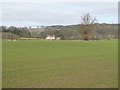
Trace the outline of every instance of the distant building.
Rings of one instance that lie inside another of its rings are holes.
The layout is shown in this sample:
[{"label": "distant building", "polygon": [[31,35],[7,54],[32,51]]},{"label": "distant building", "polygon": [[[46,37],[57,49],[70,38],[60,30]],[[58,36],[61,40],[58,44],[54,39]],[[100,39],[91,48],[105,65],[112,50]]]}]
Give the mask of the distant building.
[{"label": "distant building", "polygon": [[47,35],[46,40],[55,40],[55,38],[56,40],[55,35]]},{"label": "distant building", "polygon": [[60,37],[56,37],[56,40],[60,40]]}]

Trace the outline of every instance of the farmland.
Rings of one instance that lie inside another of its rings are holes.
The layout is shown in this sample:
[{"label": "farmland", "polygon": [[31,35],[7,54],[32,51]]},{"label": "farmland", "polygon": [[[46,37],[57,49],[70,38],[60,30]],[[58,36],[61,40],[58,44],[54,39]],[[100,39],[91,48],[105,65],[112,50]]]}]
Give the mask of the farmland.
[{"label": "farmland", "polygon": [[118,87],[118,44],[117,40],[105,41],[106,40],[96,41],[41,41],[33,40],[29,41],[25,40],[27,41],[3,41],[3,75],[2,73],[3,79],[3,88],[114,88]]}]

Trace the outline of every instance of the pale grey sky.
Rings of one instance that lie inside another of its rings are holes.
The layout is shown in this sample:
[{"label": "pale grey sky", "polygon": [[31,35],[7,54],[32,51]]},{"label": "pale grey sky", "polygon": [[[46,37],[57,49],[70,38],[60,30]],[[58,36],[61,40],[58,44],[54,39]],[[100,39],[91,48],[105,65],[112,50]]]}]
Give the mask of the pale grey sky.
[{"label": "pale grey sky", "polygon": [[97,18],[97,22],[104,23],[117,23],[118,21],[118,3],[116,2],[2,2],[2,17],[1,17],[3,21],[1,22],[0,22],[2,25],[11,26],[11,25],[16,26],[27,26],[48,25],[64,25],[77,24],[81,23],[81,16],[85,14],[86,13],[91,13],[91,15]]}]

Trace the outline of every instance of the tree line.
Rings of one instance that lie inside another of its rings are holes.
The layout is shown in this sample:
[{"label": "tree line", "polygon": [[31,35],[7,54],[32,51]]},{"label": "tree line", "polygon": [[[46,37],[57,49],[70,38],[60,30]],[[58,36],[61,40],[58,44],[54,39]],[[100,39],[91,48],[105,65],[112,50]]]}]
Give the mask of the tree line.
[{"label": "tree line", "polygon": [[74,25],[69,25],[65,26],[61,25],[49,26],[39,28],[39,27],[38,25],[36,29],[31,29],[31,25],[30,28],[24,27],[25,28],[10,26],[11,27],[1,26],[0,28],[2,28],[2,31],[1,30],[0,32],[2,32],[2,37],[4,39],[9,39],[26,38],[38,38],[45,39],[47,35],[56,35],[54,36],[59,37],[63,40],[92,40],[109,39],[117,39],[118,37],[118,25],[116,24],[108,24],[104,23],[102,24],[96,23],[96,21],[97,19],[89,14],[90,13],[88,13],[81,17],[82,22],[80,23],[82,24]]},{"label": "tree line", "polygon": [[[62,38],[60,39],[69,40],[84,40],[85,38],[84,36],[86,35],[87,37],[87,34],[84,34],[84,28],[82,24],[78,25],[74,25],[64,26],[49,26],[45,28],[44,32],[42,32],[39,34],[40,38],[45,38],[47,34],[48,35],[57,35],[55,36]],[[94,28],[91,29],[93,29],[91,35],[91,39],[93,40],[108,39],[117,39],[118,37],[118,25],[116,24],[100,24],[96,23],[95,25],[94,23]]]},{"label": "tree line", "polygon": [[[37,31],[31,32],[29,31],[31,30],[25,27],[26,28],[21,28],[10,26],[12,27],[1,26],[2,30],[2,31],[0,31],[1,32],[2,32],[2,38],[5,39],[11,39],[26,38],[38,38],[45,39],[47,35],[56,35],[54,36],[59,37],[63,40],[81,40],[85,39],[83,37],[84,34],[83,33],[84,30],[82,29],[84,28],[82,24],[78,24],[80,25],[70,25],[64,26],[60,25],[50,26],[46,26],[43,31],[39,32],[38,31],[42,29],[38,29]],[[95,25],[94,23],[94,28],[91,29],[95,29],[92,32],[91,39],[93,40],[108,39],[117,39],[118,37],[118,25],[116,24],[102,24],[96,23]]]},{"label": "tree line", "polygon": [[23,27],[25,28],[21,27],[23,28],[19,27],[20,28],[12,26],[9,27],[5,26],[1,26],[0,28],[2,28],[2,32],[1,30],[2,34],[2,38],[5,39],[15,39],[23,37],[27,38],[31,37],[30,33],[28,29],[29,28]]}]

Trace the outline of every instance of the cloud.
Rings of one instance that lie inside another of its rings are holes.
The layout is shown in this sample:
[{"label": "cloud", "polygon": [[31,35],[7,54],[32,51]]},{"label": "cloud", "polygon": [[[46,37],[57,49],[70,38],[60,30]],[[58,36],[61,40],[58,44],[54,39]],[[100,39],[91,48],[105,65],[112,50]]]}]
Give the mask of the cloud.
[{"label": "cloud", "polygon": [[118,2],[120,0],[1,0],[1,2]]},{"label": "cloud", "polygon": [[[79,2],[69,3],[62,2],[60,3],[55,2],[47,3],[39,3],[31,2],[33,3],[28,2],[20,3],[15,2],[9,3],[11,2],[5,2],[7,3],[3,3],[3,21],[4,25],[14,25],[18,26],[39,25],[46,25],[61,24],[65,24],[63,25],[70,24],[76,24],[80,23],[81,14],[82,15],[83,15],[88,12],[95,16],[99,19],[99,22],[109,22],[114,23],[112,22],[117,22],[116,15],[117,17],[117,3],[112,3],[108,2],[104,3],[96,3],[98,2],[90,3],[91,2],[87,3],[83,2],[77,3]],[[108,17],[111,18],[109,21]]]}]

